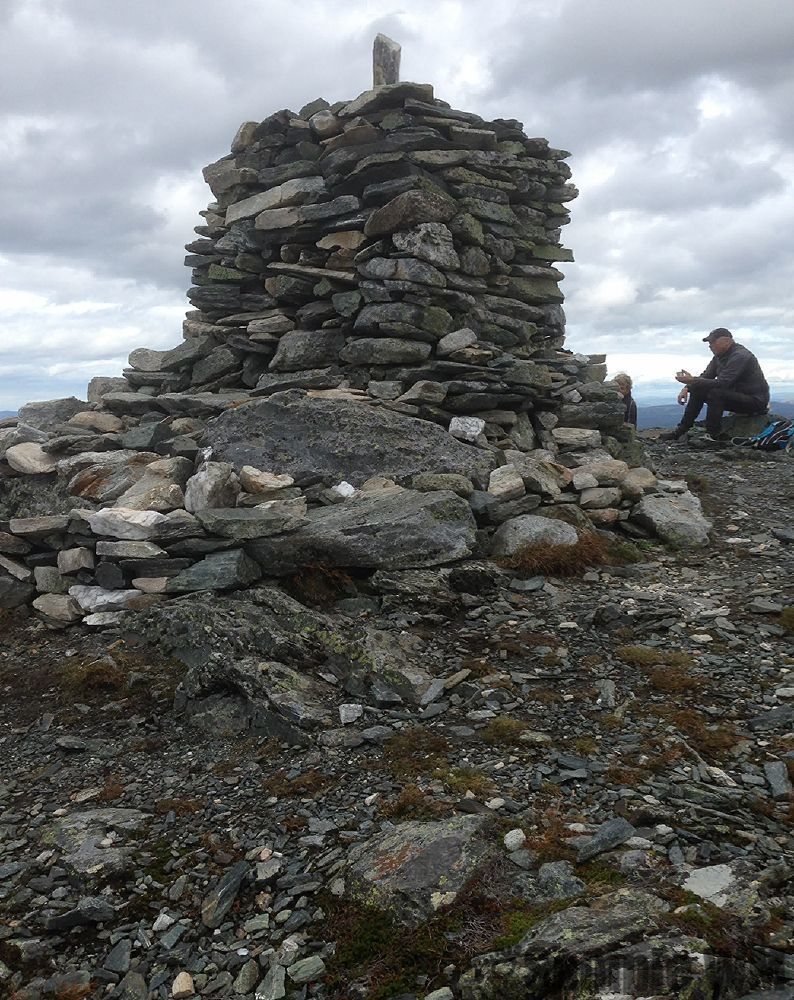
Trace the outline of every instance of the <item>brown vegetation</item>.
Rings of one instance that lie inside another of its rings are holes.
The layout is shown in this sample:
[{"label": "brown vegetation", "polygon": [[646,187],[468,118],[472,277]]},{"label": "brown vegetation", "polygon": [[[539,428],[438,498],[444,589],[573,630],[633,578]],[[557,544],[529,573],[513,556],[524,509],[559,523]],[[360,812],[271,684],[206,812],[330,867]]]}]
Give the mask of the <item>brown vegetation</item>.
[{"label": "brown vegetation", "polygon": [[670,650],[664,650],[654,647],[638,645],[624,645],[617,647],[614,651],[615,655],[626,664],[643,667],[668,666],[686,667],[692,665],[693,661],[692,655],[682,651]]},{"label": "brown vegetation", "polygon": [[445,737],[431,730],[417,726],[395,733],[384,745],[381,759],[384,767],[396,777],[403,778],[413,778],[423,775],[429,775],[439,769],[444,769],[448,767],[447,753],[451,747]]},{"label": "brown vegetation", "polygon": [[616,561],[605,544],[596,534],[582,534],[574,545],[527,545],[514,555],[495,558],[496,563],[504,568],[526,577],[543,575],[560,576],[576,575],[593,566],[610,564]]},{"label": "brown vegetation", "polygon": [[380,804],[380,812],[384,817],[394,820],[432,820],[451,811],[451,805],[435,799],[416,785],[406,785],[394,798],[383,800]]}]

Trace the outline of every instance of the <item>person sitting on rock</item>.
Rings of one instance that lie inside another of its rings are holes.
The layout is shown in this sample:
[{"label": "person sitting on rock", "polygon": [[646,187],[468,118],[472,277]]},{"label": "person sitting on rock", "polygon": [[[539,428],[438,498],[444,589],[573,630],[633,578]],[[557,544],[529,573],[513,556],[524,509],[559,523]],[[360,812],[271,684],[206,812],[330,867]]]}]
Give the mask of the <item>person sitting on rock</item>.
[{"label": "person sitting on rock", "polygon": [[663,440],[677,440],[688,434],[705,404],[707,408],[705,441],[716,441],[720,437],[723,411],[752,415],[765,414],[769,403],[769,388],[757,359],[748,349],[734,341],[732,333],[724,328],[715,328],[703,340],[709,344],[713,358],[700,376],[694,376],[686,370],[679,371],[674,378],[684,385],[677,398],[678,403],[686,406],[681,420],[676,428],[661,435]]},{"label": "person sitting on rock", "polygon": [[613,380],[617,386],[618,390],[623,398],[625,407],[624,422],[633,425],[636,429],[637,423],[637,406],[632,395],[633,382],[631,378],[628,374],[621,372],[616,375]]}]

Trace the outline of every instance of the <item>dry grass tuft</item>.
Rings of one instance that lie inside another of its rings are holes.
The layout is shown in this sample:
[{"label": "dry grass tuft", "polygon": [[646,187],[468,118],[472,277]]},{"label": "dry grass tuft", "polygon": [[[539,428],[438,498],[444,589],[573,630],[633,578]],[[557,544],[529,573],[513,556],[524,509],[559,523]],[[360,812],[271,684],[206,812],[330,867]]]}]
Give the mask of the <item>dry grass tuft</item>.
[{"label": "dry grass tuft", "polygon": [[450,790],[462,795],[470,791],[478,797],[493,792],[495,786],[490,778],[478,769],[467,766],[462,766],[446,771],[440,769],[434,775],[445,783]]},{"label": "dry grass tuft", "polygon": [[105,777],[104,785],[97,798],[98,801],[104,803],[116,801],[123,797],[125,788],[121,780],[121,775],[112,774]]},{"label": "dry grass tuft", "polygon": [[493,746],[514,746],[521,745],[520,740],[521,735],[527,730],[528,724],[520,720],[505,716],[490,720],[479,732],[480,738],[486,743]]},{"label": "dry grass tuft", "polygon": [[704,681],[691,675],[685,670],[679,667],[672,666],[667,668],[656,668],[649,673],[649,683],[652,688],[661,692],[676,694],[696,690],[704,686]]},{"label": "dry grass tuft", "polygon": [[600,537],[594,534],[583,534],[574,545],[528,545],[513,556],[496,557],[495,562],[502,567],[525,577],[544,575],[559,576],[569,576],[576,575],[593,566],[611,564],[617,561]]},{"label": "dry grass tuft", "polygon": [[166,815],[170,812],[174,812],[176,815],[181,817],[194,814],[200,811],[204,808],[204,803],[198,799],[172,798],[158,800],[155,804],[154,810],[157,815]]},{"label": "dry grass tuft", "polygon": [[694,709],[677,709],[666,706],[653,706],[650,711],[678,729],[692,747],[706,758],[721,759],[740,742],[740,737],[730,723],[710,724]]},{"label": "dry grass tuft", "polygon": [[55,1000],[83,1000],[95,993],[96,986],[92,983],[86,984],[75,984],[60,986],[56,989],[53,995]]},{"label": "dry grass tuft", "polygon": [[380,805],[380,811],[383,816],[391,820],[399,819],[432,820],[451,811],[451,805],[435,799],[416,785],[407,785],[393,798],[382,801]]},{"label": "dry grass tuft", "polygon": [[312,769],[291,779],[287,777],[288,771],[281,769],[262,780],[262,788],[269,794],[279,798],[292,797],[312,797],[334,785],[335,781],[331,776],[316,769]]},{"label": "dry grass tuft", "polygon": [[687,485],[690,491],[702,497],[708,494],[710,490],[710,482],[709,478],[701,474],[688,474],[686,478]]},{"label": "dry grass tuft", "polygon": [[382,759],[384,765],[394,776],[402,778],[413,778],[423,775],[429,775],[438,770],[448,768],[447,754],[451,748],[445,737],[433,731],[418,726],[395,733],[383,746]]},{"label": "dry grass tuft", "polygon": [[68,661],[60,676],[61,685],[71,693],[83,695],[89,693],[118,691],[125,686],[125,672],[114,658],[108,655],[92,661]]},{"label": "dry grass tuft", "polygon": [[693,662],[692,654],[674,650],[664,650],[654,647],[638,645],[624,645],[617,647],[614,651],[615,655],[626,664],[644,667],[666,666],[671,667],[684,667],[691,666]]}]

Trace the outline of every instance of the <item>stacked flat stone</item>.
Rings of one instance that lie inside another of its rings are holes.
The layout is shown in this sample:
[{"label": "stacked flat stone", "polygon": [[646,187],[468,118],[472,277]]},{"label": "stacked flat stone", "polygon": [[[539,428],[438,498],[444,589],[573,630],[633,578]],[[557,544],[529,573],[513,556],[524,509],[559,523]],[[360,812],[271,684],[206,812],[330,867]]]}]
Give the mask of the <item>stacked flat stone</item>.
[{"label": "stacked flat stone", "polygon": [[[0,608],[30,602],[52,623],[99,623],[168,595],[245,586],[313,564],[391,570],[443,564],[468,557],[512,555],[525,544],[574,544],[576,529],[619,528],[633,535],[657,530],[672,541],[699,513],[694,497],[662,492],[651,472],[640,467],[615,386],[605,382],[605,358],[565,352],[560,262],[572,257],[558,242],[574,189],[563,151],[526,135],[517,120],[486,121],[436,100],[431,86],[397,82],[331,106],[324,101],[240,126],[229,154],[203,171],[215,197],[188,248],[193,279],[181,345],[166,351],[135,349],[122,379],[92,379],[87,398],[31,403],[0,427],[0,486],[21,499],[0,522]],[[56,485],[48,517],[28,517],[20,481]]]},{"label": "stacked flat stone", "polygon": [[186,261],[195,281],[187,296],[195,307],[184,323],[185,344],[170,352],[134,351],[126,378],[137,390],[152,394],[250,389],[252,395],[268,395],[287,388],[356,388],[402,412],[448,426],[453,417],[479,416],[489,440],[526,443],[533,430],[527,415],[539,405],[547,410],[565,389],[571,364],[554,356],[565,335],[557,261],[573,259],[559,244],[561,226],[570,220],[565,204],[577,195],[563,151],[550,148],[546,140],[526,138],[519,121],[487,121],[434,100],[432,86],[402,83],[377,88],[348,103],[313,102],[296,115],[284,110],[259,123],[245,123],[234,138],[232,153],[203,171],[216,199],[208,208]]}]

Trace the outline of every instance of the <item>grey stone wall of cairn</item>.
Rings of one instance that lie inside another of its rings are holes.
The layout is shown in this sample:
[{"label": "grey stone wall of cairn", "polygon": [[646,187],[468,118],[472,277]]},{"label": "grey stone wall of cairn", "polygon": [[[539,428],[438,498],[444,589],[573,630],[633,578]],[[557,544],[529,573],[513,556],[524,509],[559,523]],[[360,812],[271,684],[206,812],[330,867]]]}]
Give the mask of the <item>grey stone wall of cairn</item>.
[{"label": "grey stone wall of cairn", "polygon": [[[175,594],[244,587],[318,564],[368,570],[413,568],[514,553],[526,544],[576,544],[578,531],[607,530],[704,544],[707,530],[695,498],[646,470],[602,357],[566,352],[559,264],[573,259],[559,241],[575,189],[565,152],[526,134],[516,120],[486,121],[436,99],[431,85],[392,81],[342,103],[316,100],[296,113],[285,110],[239,127],[229,154],[203,170],[214,197],[187,248],[192,280],[182,342],[169,351],[133,350],[122,379],[93,378],[86,398],[31,403],[0,426],[0,586],[0,608],[29,603],[52,625],[114,623],[120,615]],[[394,78],[400,55],[387,46],[375,78]]]}]

